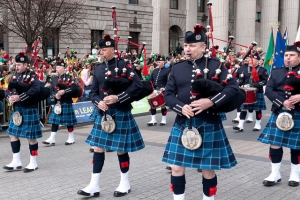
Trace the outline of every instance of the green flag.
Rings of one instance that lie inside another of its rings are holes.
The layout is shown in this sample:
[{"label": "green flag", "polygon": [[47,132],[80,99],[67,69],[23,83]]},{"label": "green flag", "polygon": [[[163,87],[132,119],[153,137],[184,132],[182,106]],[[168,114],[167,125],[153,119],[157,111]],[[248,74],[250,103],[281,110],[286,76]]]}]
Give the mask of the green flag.
[{"label": "green flag", "polygon": [[270,70],[273,63],[273,59],[274,47],[274,41],[273,32],[273,28],[271,28],[271,31],[270,38],[267,51],[264,62],[264,66],[270,75]]}]

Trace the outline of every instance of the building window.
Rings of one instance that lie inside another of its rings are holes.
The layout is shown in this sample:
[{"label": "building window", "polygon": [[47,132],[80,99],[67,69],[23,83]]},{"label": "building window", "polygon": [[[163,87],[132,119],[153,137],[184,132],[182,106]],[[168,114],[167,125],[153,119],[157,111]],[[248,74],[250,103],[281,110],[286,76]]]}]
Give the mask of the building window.
[{"label": "building window", "polygon": [[169,30],[169,52],[177,51],[176,50],[176,48],[179,42],[179,34],[177,28],[174,26],[172,26]]},{"label": "building window", "polygon": [[[132,37],[131,42],[133,42],[137,44],[139,44],[139,34],[141,33],[137,32],[129,32],[129,35]],[[131,53],[135,50],[138,54],[139,53],[138,51],[138,47],[134,45],[130,45],[130,49]]]},{"label": "building window", "polygon": [[[43,37],[42,42],[43,47],[46,47],[44,48],[43,49],[43,56],[46,57],[50,58],[54,56],[58,56],[59,52],[59,34],[60,30],[57,28],[51,28],[48,35]],[[59,56],[62,58],[64,55]]]},{"label": "building window", "polygon": [[[4,49],[2,48],[4,48],[4,43],[3,36],[4,30],[2,25],[0,25],[0,48]],[[7,48],[6,51],[8,51]]]},{"label": "building window", "polygon": [[204,12],[205,0],[198,0],[198,12]]},{"label": "building window", "polygon": [[138,4],[138,0],[129,0],[129,4]]},{"label": "building window", "polygon": [[170,9],[178,9],[178,0],[170,0]]},{"label": "building window", "polygon": [[102,39],[103,31],[104,30],[91,30],[91,50],[93,49],[95,45],[94,44],[96,43],[98,45],[99,40]]}]

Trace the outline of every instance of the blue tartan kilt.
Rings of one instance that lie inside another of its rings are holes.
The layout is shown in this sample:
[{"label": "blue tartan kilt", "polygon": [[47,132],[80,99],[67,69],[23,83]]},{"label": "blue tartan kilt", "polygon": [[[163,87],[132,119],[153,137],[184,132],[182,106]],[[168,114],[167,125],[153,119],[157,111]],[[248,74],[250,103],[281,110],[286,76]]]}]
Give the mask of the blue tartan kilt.
[{"label": "blue tartan kilt", "polygon": [[194,168],[199,168],[209,170],[219,170],[222,168],[230,168],[236,165],[237,163],[222,124],[212,124],[206,123],[198,118],[194,118],[192,122],[193,126],[197,129],[202,137],[202,144],[198,149],[194,150],[188,150],[182,145],[181,138],[183,131],[189,124],[189,118],[183,124],[179,124],[175,122],[172,129],[167,143],[165,149],[163,156],[162,161],[167,163],[185,167]]},{"label": "blue tartan kilt", "polygon": [[[286,147],[288,148],[300,150],[300,112],[296,111],[294,111],[294,126],[291,130],[287,131],[283,131],[277,128],[276,123],[276,122],[278,115],[274,113],[270,116],[270,118],[266,126],[263,130],[258,139],[258,141],[262,142],[263,143],[269,144]],[[285,112],[281,110],[280,112]]]},{"label": "blue tartan kilt", "polygon": [[77,124],[77,121],[72,104],[66,103],[62,104],[61,105],[62,109],[61,114],[58,115],[54,113],[54,105],[52,108],[51,114],[50,114],[48,122],[50,124],[54,124],[68,126],[72,126]]},{"label": "blue tartan kilt", "polygon": [[226,121],[227,120],[226,113],[224,112],[220,112],[219,115],[222,121]]},{"label": "blue tartan kilt", "polygon": [[111,109],[106,112],[113,117],[116,123],[116,130],[112,133],[107,133],[101,129],[101,120],[103,116],[102,114],[98,114],[95,120],[95,122],[92,130],[86,141],[89,145],[120,152],[134,152],[144,148],[145,146],[140,132],[138,126],[131,113],[131,111],[118,111],[115,109]]},{"label": "blue tartan kilt", "polygon": [[257,97],[257,101],[258,100],[255,104],[251,104],[245,105],[243,104],[240,108],[240,109],[245,110],[266,110],[266,106],[265,102],[264,95],[263,93],[256,93]]},{"label": "blue tartan kilt", "polygon": [[95,121],[97,117],[100,113],[99,114],[99,109],[96,107],[94,107],[93,111],[90,116],[89,119],[93,121]]},{"label": "blue tartan kilt", "polygon": [[20,126],[16,126],[13,122],[13,117],[14,112],[13,112],[11,117],[10,120],[8,128],[6,131],[7,134],[12,136],[21,137],[19,138],[34,139],[41,138],[42,136],[42,129],[40,123],[40,117],[38,113],[38,109],[36,108],[25,108],[17,106],[14,106],[14,111],[18,111],[22,116],[22,123]]}]

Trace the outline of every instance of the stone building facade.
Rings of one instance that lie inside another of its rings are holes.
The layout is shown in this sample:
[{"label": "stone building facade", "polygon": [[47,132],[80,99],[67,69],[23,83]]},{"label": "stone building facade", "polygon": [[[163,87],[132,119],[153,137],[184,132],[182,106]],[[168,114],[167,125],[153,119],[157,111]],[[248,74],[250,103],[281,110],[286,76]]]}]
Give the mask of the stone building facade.
[{"label": "stone building facade", "polygon": [[[76,50],[79,57],[87,53],[91,52],[92,44],[107,34],[113,35],[113,23],[111,15],[111,6],[116,6],[119,33],[120,39],[125,40],[130,35],[133,41],[140,44],[146,42],[147,53],[153,52],[157,53],[166,54],[170,51],[175,50],[178,43],[183,44],[184,35],[186,30],[192,30],[194,24],[201,23],[206,27],[208,12],[206,4],[209,0],[86,0],[84,8],[87,14],[83,24],[79,30],[81,39],[75,42],[65,38],[60,38],[58,33],[56,38],[48,44],[43,47],[47,51],[47,55],[51,56],[60,52],[64,53],[67,46]],[[266,50],[269,40],[271,23],[274,27],[274,36],[276,29],[276,23],[279,21],[282,33],[287,26],[289,33],[289,39],[290,43],[294,42],[299,22],[299,0],[210,0],[212,3],[214,30],[213,34],[215,38],[227,40],[229,35],[235,36],[235,42],[249,46],[253,40],[255,41]],[[4,32],[0,37],[0,46],[9,49],[9,53],[14,55],[21,51],[25,45],[20,38],[15,37],[9,33]],[[119,49],[125,51],[127,43],[119,43]],[[215,43],[222,47],[226,45],[226,43],[215,40]],[[131,48],[137,48],[132,45]]]}]

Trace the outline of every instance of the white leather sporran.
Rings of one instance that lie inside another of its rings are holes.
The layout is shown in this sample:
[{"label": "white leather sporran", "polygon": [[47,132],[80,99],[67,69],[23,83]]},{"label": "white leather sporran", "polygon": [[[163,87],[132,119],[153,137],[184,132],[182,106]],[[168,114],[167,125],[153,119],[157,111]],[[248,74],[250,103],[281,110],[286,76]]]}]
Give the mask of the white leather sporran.
[{"label": "white leather sporran", "polygon": [[190,150],[195,150],[199,148],[201,146],[202,142],[202,138],[197,129],[193,127],[191,129],[188,127],[186,127],[183,131],[183,135],[181,137],[181,141],[184,147]]},{"label": "white leather sporran", "polygon": [[294,126],[294,122],[293,118],[291,114],[287,112],[283,112],[279,114],[277,118],[276,123],[277,128],[283,131],[287,131],[292,129]]},{"label": "white leather sporran", "polygon": [[21,112],[15,111],[13,115],[13,122],[16,126],[20,126],[22,123],[22,115],[19,113]]},{"label": "white leather sporran", "polygon": [[116,128],[116,124],[114,120],[111,115],[110,115],[107,114],[103,116],[101,120],[101,124],[102,130],[108,133],[110,133],[114,132],[114,131]]},{"label": "white leather sporran", "polygon": [[58,101],[54,107],[54,113],[58,115],[61,114],[62,109],[61,106],[60,101]]}]

